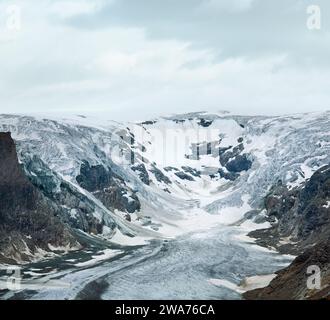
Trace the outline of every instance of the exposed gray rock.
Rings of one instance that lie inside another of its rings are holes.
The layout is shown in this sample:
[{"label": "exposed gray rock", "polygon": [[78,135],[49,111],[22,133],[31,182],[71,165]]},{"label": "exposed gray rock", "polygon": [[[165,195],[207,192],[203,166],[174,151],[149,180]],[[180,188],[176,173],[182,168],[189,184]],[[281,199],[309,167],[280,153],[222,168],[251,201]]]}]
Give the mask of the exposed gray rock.
[{"label": "exposed gray rock", "polygon": [[[58,207],[59,215],[62,221],[74,228],[82,230],[85,232],[90,233],[97,234],[102,232],[102,226],[103,222],[94,217],[95,205],[83,194],[74,190],[72,186],[68,183],[59,178],[57,174],[52,171],[41,159],[34,155],[31,159],[25,157],[25,163],[24,168],[29,179],[38,189]],[[107,220],[108,227],[114,228],[114,224]]]},{"label": "exposed gray rock", "polygon": [[177,172],[175,172],[175,175],[181,179],[183,180],[194,181],[194,178],[191,176],[181,171]]},{"label": "exposed gray rock", "polygon": [[203,127],[208,127],[212,125],[213,121],[211,120],[207,120],[203,118],[201,118],[198,124]]},{"label": "exposed gray rock", "polygon": [[144,164],[137,164],[139,165],[132,166],[131,169],[135,172],[137,172],[140,179],[144,184],[148,185],[150,184],[150,180],[149,175]]},{"label": "exposed gray rock", "polygon": [[172,184],[171,180],[165,175],[164,175],[162,171],[160,170],[155,166],[154,165],[150,171],[154,174],[154,175],[157,180],[157,181],[166,183],[167,184]]},{"label": "exposed gray rock", "polygon": [[157,123],[157,121],[146,121],[142,122],[142,125],[151,125]]},{"label": "exposed gray rock", "polygon": [[[243,296],[245,299],[272,300],[294,300],[308,299],[312,300],[317,299],[330,299],[330,239],[328,239],[307,250],[302,254],[300,255],[286,268],[277,272],[277,276],[267,287],[246,292]],[[307,286],[308,277],[311,275],[306,272],[310,266],[318,266],[321,271],[321,289],[309,289]]]},{"label": "exposed gray rock", "polygon": [[134,191],[129,188],[125,183],[125,181],[113,172],[111,168],[106,168],[102,165],[90,166],[89,162],[84,161],[81,166],[80,173],[76,179],[80,186],[88,191],[93,193],[107,208],[112,210],[115,209],[125,212],[132,213],[140,210],[141,206],[140,202]]},{"label": "exposed gray rock", "polygon": [[167,166],[169,167],[165,167],[164,170],[167,172],[174,171],[178,171],[180,170],[176,168],[171,166]]},{"label": "exposed gray rock", "polygon": [[252,165],[252,162],[247,154],[242,154],[244,155],[239,155],[237,156],[232,160],[226,164],[226,169],[231,172],[239,172],[246,171],[250,169]]},{"label": "exposed gray rock", "polygon": [[[330,196],[330,166],[328,165],[316,171],[303,187],[290,190],[280,182],[274,186],[265,200],[265,206],[269,218],[273,225],[270,229],[258,230],[249,234],[257,239],[257,244],[275,247],[283,253],[290,253],[299,254],[297,258],[286,268],[278,272],[276,277],[267,287],[247,292],[243,296],[248,299],[330,299],[330,208],[329,204]],[[321,272],[321,289],[309,290],[307,286],[307,269],[311,266],[317,266]]]},{"label": "exposed gray rock", "polygon": [[185,172],[190,174],[191,175],[196,177],[200,177],[201,175],[201,171],[198,170],[190,167],[188,166],[182,166],[182,168]]},{"label": "exposed gray rock", "polygon": [[229,161],[234,158],[240,155],[240,154],[244,149],[244,148],[243,144],[239,144],[239,145],[235,147],[230,150],[232,148],[224,148],[229,151],[224,152],[222,151],[220,155],[220,162],[222,166],[226,166]]},{"label": "exposed gray rock", "polygon": [[[258,230],[251,233],[251,236],[258,238],[257,242],[264,245],[269,245],[278,248],[281,252],[300,253],[310,246],[325,239],[330,236],[330,209],[326,205],[330,198],[330,166],[325,166],[317,171],[312,175],[311,179],[307,181],[303,187],[295,188],[290,190],[279,181],[277,185],[273,187],[268,195],[265,199],[265,208],[267,211],[268,220],[273,223],[272,229]],[[289,243],[283,245],[280,238],[290,238]]]},{"label": "exposed gray rock", "polygon": [[91,166],[86,160],[81,164],[80,173],[76,178],[79,185],[88,191],[92,192],[103,189],[110,185],[114,177],[119,178],[110,170],[105,169],[102,165]]},{"label": "exposed gray rock", "polygon": [[226,172],[222,169],[219,169],[218,172],[221,178],[223,178],[231,181],[235,181],[239,176],[239,174],[234,172]]},{"label": "exposed gray rock", "polygon": [[78,243],[69,229],[57,216],[59,213],[56,207],[49,201],[42,194],[27,178],[24,174],[18,163],[14,141],[12,139],[10,133],[0,133],[0,209],[0,262],[12,263],[30,260],[39,248],[50,252],[49,245],[56,247],[62,247],[67,246],[68,248],[78,246]]}]

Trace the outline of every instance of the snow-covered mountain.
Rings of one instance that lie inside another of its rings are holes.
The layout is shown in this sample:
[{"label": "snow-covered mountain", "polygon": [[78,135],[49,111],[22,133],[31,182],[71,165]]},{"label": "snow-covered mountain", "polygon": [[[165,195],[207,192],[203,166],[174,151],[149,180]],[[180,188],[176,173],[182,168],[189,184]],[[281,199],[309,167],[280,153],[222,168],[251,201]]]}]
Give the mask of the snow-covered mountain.
[{"label": "snow-covered mountain", "polygon": [[10,132],[16,143],[19,159],[29,180],[60,209],[60,218],[64,223],[88,236],[101,238],[119,244],[138,244],[153,238],[166,238],[220,223],[231,224],[240,221],[247,230],[268,225],[263,218],[263,199],[271,187],[280,180],[291,188],[300,185],[322,166],[330,163],[330,112],[273,117],[255,116],[234,116],[226,113],[210,114],[201,112],[160,118],[140,123],[122,123],[79,116],[68,118],[48,118],[28,116],[0,115],[0,132]]}]

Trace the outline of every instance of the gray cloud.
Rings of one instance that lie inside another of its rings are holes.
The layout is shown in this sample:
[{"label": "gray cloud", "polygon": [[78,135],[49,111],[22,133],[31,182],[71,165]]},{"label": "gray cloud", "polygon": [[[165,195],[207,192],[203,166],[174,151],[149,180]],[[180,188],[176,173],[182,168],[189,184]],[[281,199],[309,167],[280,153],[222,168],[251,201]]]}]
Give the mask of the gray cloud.
[{"label": "gray cloud", "polygon": [[309,0],[141,0],[47,0],[42,2],[35,0],[17,0],[17,4],[22,7],[22,31],[15,33],[5,31],[5,9],[12,1],[4,0],[0,5],[0,113],[50,111],[76,113],[100,113],[114,119],[143,119],[166,113],[225,109],[244,114],[274,114],[328,109],[330,98],[329,32],[330,14],[330,3],[325,0],[317,1],[322,11],[322,29],[317,31],[308,30],[306,26],[307,16],[306,10]]},{"label": "gray cloud", "polygon": [[[100,10],[90,14],[80,15],[67,19],[66,23],[79,28],[102,28],[110,26],[123,26],[144,28],[148,36],[153,39],[179,39],[191,42],[193,46],[204,47],[210,47],[216,50],[222,59],[241,56],[256,57],[269,54],[287,53],[294,63],[317,64],[328,64],[330,51],[329,35],[330,31],[330,3],[326,0],[313,1],[307,0],[256,0],[252,1],[240,0],[233,1],[221,0],[169,0],[165,1],[145,0],[138,1],[124,0],[118,0],[106,5]],[[315,32],[308,30],[306,26],[307,16],[307,5],[320,4],[322,12],[322,30]],[[238,6],[237,3],[243,3],[240,10],[233,9]]]}]

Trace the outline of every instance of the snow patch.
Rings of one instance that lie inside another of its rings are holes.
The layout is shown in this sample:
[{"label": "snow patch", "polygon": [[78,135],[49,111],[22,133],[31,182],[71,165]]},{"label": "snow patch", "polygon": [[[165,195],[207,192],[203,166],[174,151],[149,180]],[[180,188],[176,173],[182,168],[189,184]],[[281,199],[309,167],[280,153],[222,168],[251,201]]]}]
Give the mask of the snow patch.
[{"label": "snow patch", "polygon": [[240,289],[244,291],[248,291],[263,288],[269,285],[272,280],[278,275],[274,274],[270,274],[268,275],[261,275],[249,277],[244,279],[241,284],[240,287]]},{"label": "snow patch", "polygon": [[123,234],[121,231],[117,230],[114,236],[110,237],[112,238],[108,240],[111,242],[117,244],[128,246],[134,246],[143,245],[147,244],[147,241],[152,239],[150,238],[152,237],[145,237],[139,236],[131,237]]},{"label": "snow patch", "polygon": [[263,288],[269,285],[272,280],[276,277],[276,274],[272,274],[268,275],[262,275],[249,277],[244,279],[240,285],[236,285],[236,284],[224,279],[209,279],[208,282],[216,286],[224,287],[234,291],[241,294],[247,291]]},{"label": "snow patch", "polygon": [[92,266],[102,261],[107,260],[116,256],[124,252],[120,250],[107,249],[102,251],[101,250],[102,254],[92,256],[93,259],[89,260],[88,261],[75,264],[76,267],[87,267]]},{"label": "snow patch", "polygon": [[328,202],[324,205],[322,206],[325,208],[330,208],[330,201],[326,201]]}]

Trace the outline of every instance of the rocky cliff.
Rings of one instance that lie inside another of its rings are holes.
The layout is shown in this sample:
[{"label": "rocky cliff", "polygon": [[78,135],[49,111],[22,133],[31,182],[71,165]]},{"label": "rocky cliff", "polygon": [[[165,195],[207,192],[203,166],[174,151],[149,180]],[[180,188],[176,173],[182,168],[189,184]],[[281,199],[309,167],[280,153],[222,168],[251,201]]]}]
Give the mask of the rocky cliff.
[{"label": "rocky cliff", "polygon": [[58,212],[52,203],[46,199],[38,189],[28,180],[20,166],[17,157],[15,145],[10,133],[0,133],[0,253],[0,262],[12,263],[31,260],[33,256],[39,256],[51,251],[50,248],[55,248],[64,247],[69,250],[79,246],[71,232],[60,220],[57,216]]},{"label": "rocky cliff", "polygon": [[[272,224],[271,229],[257,230],[249,234],[256,238],[258,244],[278,249],[281,253],[299,254],[289,267],[278,272],[278,276],[272,281],[268,287],[245,293],[245,298],[250,299],[309,299],[330,298],[330,165],[323,167],[314,173],[310,179],[301,187],[294,188],[290,190],[280,182],[272,188],[265,200],[265,208],[267,212],[268,219]],[[308,277],[307,268],[313,265],[318,266],[321,271],[322,286],[321,290],[308,290],[306,283]]]},{"label": "rocky cliff", "polygon": [[[328,239],[307,250],[296,258],[288,267],[277,272],[277,276],[267,287],[246,292],[243,297],[246,299],[272,300],[313,299],[330,299],[330,240]],[[320,268],[321,272],[321,289],[308,289],[307,284],[308,277],[312,275],[307,273],[309,266],[316,266]]]},{"label": "rocky cliff", "polygon": [[[107,209],[113,210],[117,209],[123,212],[132,213],[140,210],[141,206],[138,198],[133,191],[126,184],[123,178],[114,173],[111,168],[106,168],[102,165],[90,166],[88,162],[86,161],[81,164],[80,173],[76,179],[79,185],[86,190],[90,192],[105,205]],[[126,219],[130,219],[128,214]]]}]

